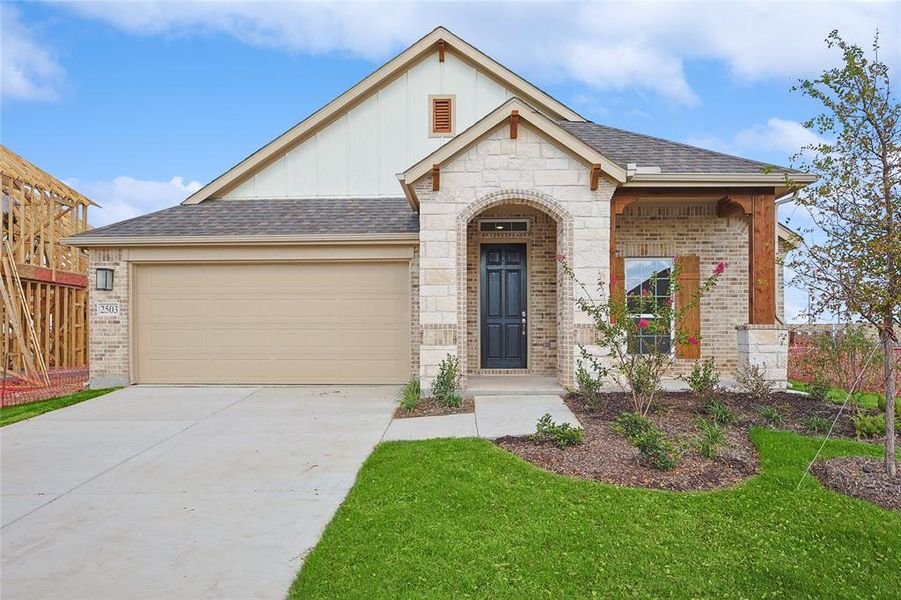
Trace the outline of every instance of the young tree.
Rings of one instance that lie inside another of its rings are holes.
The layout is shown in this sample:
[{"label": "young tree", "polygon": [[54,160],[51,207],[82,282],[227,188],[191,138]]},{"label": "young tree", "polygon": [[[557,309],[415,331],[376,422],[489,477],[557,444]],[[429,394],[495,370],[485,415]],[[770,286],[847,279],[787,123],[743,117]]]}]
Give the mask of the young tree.
[{"label": "young tree", "polygon": [[878,330],[883,352],[885,383],[887,437],[885,447],[886,470],[891,475],[896,475],[894,427],[896,327],[901,323],[901,157],[901,107],[891,88],[888,68],[878,57],[878,33],[874,42],[872,59],[860,47],[845,41],[834,30],[826,39],[827,46],[842,51],[841,66],[826,71],[815,80],[803,80],[793,89],[823,104],[824,112],[805,123],[806,127],[820,134],[825,141],[806,147],[798,156],[801,168],[820,176],[817,184],[799,192],[796,203],[806,207],[819,231],[805,242],[788,264],[795,272],[795,278],[810,294],[810,317],[825,313],[840,314],[871,324]]}]

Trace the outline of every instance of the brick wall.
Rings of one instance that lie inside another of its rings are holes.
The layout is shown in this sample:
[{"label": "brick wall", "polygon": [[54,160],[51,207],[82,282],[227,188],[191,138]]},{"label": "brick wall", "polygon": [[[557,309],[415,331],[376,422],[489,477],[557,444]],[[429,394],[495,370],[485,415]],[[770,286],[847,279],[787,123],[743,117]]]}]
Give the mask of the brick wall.
[{"label": "brick wall", "polygon": [[[90,387],[99,388],[129,384],[129,353],[130,349],[128,336],[130,312],[129,307],[129,276],[126,249],[92,249],[89,253],[89,286],[90,294],[89,319]],[[111,268],[114,272],[112,291],[96,290],[96,272],[97,268]],[[118,317],[97,314],[97,304],[117,301],[120,312]]]},{"label": "brick wall", "polygon": [[[716,287],[701,300],[701,358],[714,357],[720,369],[733,372],[738,363],[736,326],[747,324],[749,311],[748,286],[748,225],[744,217],[717,218],[715,202],[693,203],[661,203],[642,202],[628,206],[617,220],[617,252],[624,257],[670,257],[695,255],[700,257],[700,269],[702,280],[710,275],[717,263],[723,261],[729,263],[729,267]],[[694,361],[679,359],[676,366],[676,374],[688,371]]]},{"label": "brick wall", "polygon": [[[470,374],[482,373],[480,350],[480,244],[501,243],[525,243],[528,248],[527,264],[528,330],[529,338],[527,356],[528,370],[530,374],[555,376],[557,368],[557,265],[555,260],[557,233],[556,223],[550,216],[534,208],[514,204],[491,207],[469,222],[467,229],[467,283],[466,292],[467,314],[467,336],[471,350],[467,357],[467,368]],[[492,217],[524,218],[529,221],[529,232],[479,232],[479,219]]]}]

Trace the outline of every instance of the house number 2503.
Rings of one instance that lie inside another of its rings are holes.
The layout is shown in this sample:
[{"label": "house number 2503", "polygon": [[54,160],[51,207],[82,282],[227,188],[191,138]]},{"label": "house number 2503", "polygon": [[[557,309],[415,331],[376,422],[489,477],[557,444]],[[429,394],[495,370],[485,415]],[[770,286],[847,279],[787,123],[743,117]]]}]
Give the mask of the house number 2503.
[{"label": "house number 2503", "polygon": [[120,308],[118,303],[97,303],[97,316],[118,316],[120,313]]}]

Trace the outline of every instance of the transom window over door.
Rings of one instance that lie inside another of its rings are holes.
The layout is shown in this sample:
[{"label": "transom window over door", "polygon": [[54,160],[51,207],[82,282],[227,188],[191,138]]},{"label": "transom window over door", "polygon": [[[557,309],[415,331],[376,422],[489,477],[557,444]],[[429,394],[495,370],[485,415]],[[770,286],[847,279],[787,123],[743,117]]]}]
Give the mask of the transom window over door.
[{"label": "transom window over door", "polygon": [[627,307],[631,317],[637,325],[642,319],[648,322],[648,328],[639,328],[639,332],[628,340],[628,351],[633,354],[642,354],[647,353],[656,346],[661,352],[670,353],[673,343],[672,324],[656,318],[652,312],[646,312],[654,303],[658,305],[672,301],[671,294],[671,276],[673,265],[673,258],[626,258],[624,262],[625,270],[625,284]]}]

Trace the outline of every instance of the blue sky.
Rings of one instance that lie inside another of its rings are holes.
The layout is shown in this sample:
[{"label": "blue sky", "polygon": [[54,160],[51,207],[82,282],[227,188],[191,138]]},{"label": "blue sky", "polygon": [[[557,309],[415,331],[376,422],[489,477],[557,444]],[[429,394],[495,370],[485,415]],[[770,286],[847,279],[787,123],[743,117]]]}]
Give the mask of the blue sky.
[{"label": "blue sky", "polygon": [[[798,77],[812,77],[835,63],[836,53],[826,49],[822,39],[835,27],[852,41],[868,46],[877,27],[882,31],[882,58],[894,67],[901,64],[901,3],[596,3],[338,4],[226,2],[2,2],[2,115],[0,121],[1,142],[105,206],[92,216],[95,226],[172,205],[329,101],[440,23],[594,121],[780,164],[816,137],[798,124],[817,112],[817,106],[788,90]],[[789,291],[788,316],[804,305],[802,293]],[[781,214],[801,227],[804,218],[789,206]]]}]

